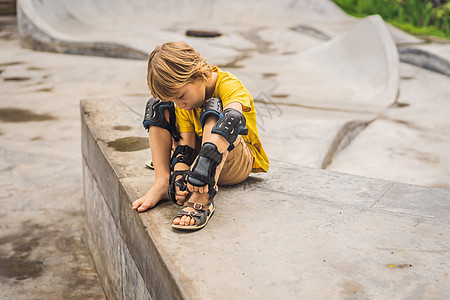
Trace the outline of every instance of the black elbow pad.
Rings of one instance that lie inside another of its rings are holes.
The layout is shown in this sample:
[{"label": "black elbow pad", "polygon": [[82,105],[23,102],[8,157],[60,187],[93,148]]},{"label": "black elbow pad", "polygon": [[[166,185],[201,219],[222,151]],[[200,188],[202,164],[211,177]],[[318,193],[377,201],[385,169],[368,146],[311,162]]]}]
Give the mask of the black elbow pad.
[{"label": "black elbow pad", "polygon": [[249,130],[245,128],[246,124],[246,120],[244,115],[236,109],[230,108],[226,108],[220,116],[219,119],[213,128],[211,132],[220,135],[226,139],[230,144],[227,150],[230,151],[234,148],[234,143],[239,135],[247,135]]}]

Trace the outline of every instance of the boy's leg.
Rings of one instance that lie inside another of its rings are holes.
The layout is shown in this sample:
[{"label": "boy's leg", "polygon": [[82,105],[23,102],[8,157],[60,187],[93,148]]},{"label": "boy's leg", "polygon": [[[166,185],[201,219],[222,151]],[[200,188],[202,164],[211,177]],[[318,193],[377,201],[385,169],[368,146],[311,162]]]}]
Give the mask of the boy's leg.
[{"label": "boy's leg", "polygon": [[[208,193],[193,192],[191,196],[187,202],[198,203],[205,205],[209,202],[210,196],[210,194]],[[191,226],[195,224],[195,219],[192,218],[188,216],[183,216],[181,217],[177,217],[173,220],[173,224],[178,225],[191,225]],[[223,158],[221,163],[217,166],[216,170],[215,181],[218,182],[219,178],[220,175],[224,166],[228,155],[228,151],[223,152]],[[188,212],[192,212],[196,210],[195,209],[190,207],[187,207],[183,209]],[[218,190],[217,186],[216,185],[216,190]]]},{"label": "boy's leg", "polygon": [[[155,181],[152,187],[147,191],[145,195],[133,202],[132,208],[142,212],[155,206],[160,200],[168,198],[168,194],[170,171],[170,158],[172,146],[172,137],[168,130],[155,126],[149,126],[149,140],[155,174]],[[169,111],[166,110],[164,113],[167,120],[169,119]]]},{"label": "boy's leg", "polygon": [[228,156],[219,177],[217,181],[219,185],[235,185],[240,183],[246,180],[250,174],[253,168],[254,160],[254,155],[252,151],[246,143],[242,137],[238,137],[239,143],[231,152],[229,152]]},{"label": "boy's leg", "polygon": [[[227,140],[221,136],[216,134],[211,134],[211,130],[217,122],[218,118],[211,117],[206,120],[203,132],[202,144],[209,142],[214,143],[217,147],[219,152],[222,153],[223,158],[221,163],[217,166],[215,176],[215,181],[218,182],[220,175],[228,157],[229,153],[227,150],[229,144]],[[194,203],[199,203],[205,205],[209,202],[210,196],[208,193],[208,186],[203,187],[199,187],[197,191],[192,193],[192,195],[188,201]],[[194,225],[196,220],[188,216],[181,216],[183,217],[178,217],[173,220],[173,224],[178,225]],[[195,212],[196,210],[190,207],[187,207],[183,209],[188,212]],[[237,146],[241,143],[242,138],[240,137],[235,141],[234,145]],[[235,149],[231,151],[235,151]]]}]

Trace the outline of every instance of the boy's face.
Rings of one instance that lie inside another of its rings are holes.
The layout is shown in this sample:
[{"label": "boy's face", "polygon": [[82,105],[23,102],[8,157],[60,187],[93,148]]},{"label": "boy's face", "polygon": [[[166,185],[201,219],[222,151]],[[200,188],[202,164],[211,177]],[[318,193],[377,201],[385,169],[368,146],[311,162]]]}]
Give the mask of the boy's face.
[{"label": "boy's face", "polygon": [[196,82],[188,84],[181,88],[176,96],[170,100],[174,102],[180,109],[191,110],[202,107],[205,100],[205,84],[200,80],[196,81]]}]

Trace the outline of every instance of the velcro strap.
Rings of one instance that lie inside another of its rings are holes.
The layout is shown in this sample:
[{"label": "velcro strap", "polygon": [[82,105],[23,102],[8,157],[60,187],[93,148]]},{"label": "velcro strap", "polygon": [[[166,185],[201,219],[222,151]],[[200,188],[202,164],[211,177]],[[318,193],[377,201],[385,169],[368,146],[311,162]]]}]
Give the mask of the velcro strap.
[{"label": "velcro strap", "polygon": [[192,171],[187,171],[187,175],[190,177],[197,179],[203,182],[205,187],[207,185],[210,187],[215,185],[215,180],[214,178],[210,178],[206,176],[199,174],[196,173]]},{"label": "velcro strap", "polygon": [[215,149],[204,147],[201,148],[199,155],[202,156],[206,157],[210,159],[217,165],[218,165],[221,163],[223,156]]}]

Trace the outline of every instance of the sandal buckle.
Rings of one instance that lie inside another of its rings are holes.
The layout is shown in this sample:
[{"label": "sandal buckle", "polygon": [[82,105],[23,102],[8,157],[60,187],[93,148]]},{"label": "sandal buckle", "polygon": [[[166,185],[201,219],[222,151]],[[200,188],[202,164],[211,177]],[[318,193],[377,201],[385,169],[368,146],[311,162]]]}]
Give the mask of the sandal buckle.
[{"label": "sandal buckle", "polygon": [[203,206],[201,203],[194,203],[193,206],[194,209],[198,210],[202,210]]}]

